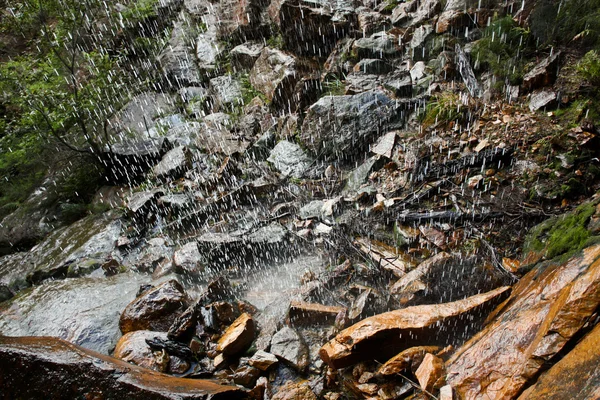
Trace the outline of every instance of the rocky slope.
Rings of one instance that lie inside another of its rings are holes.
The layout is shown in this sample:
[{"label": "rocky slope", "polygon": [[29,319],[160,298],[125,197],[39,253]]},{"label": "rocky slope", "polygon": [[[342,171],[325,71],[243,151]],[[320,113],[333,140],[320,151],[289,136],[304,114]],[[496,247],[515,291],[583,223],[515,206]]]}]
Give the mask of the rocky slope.
[{"label": "rocky slope", "polygon": [[13,211],[2,220],[0,271],[0,384],[6,397],[183,398],[322,399],[464,399],[569,398],[596,399],[600,390],[596,354],[600,298],[600,170],[594,82],[581,71],[586,45],[535,47],[530,36],[540,5],[490,2],[415,0],[405,2],[264,0],[188,0],[159,2],[170,37],[156,59],[162,78],[153,91],[135,94],[109,121],[102,154],[109,186],[99,188],[92,201],[99,211],[70,224],[53,224],[52,210],[43,208],[53,175],[26,201],[36,212]]}]

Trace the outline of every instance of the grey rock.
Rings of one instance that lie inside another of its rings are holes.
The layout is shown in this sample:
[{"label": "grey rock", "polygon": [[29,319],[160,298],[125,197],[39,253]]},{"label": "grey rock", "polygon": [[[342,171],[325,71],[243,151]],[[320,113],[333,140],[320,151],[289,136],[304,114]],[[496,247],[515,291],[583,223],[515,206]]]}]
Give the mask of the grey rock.
[{"label": "grey rock", "polygon": [[553,107],[557,99],[557,96],[555,92],[548,90],[535,91],[537,92],[532,93],[530,100],[529,108],[531,112],[547,107]]},{"label": "grey rock", "polygon": [[394,93],[398,97],[410,97],[412,93],[413,84],[410,73],[399,71],[401,72],[396,72],[386,75],[383,81],[383,86],[387,89]]},{"label": "grey rock", "polygon": [[272,102],[273,106],[277,108],[287,108],[290,104],[294,105],[290,110],[295,111],[295,102],[292,98],[296,84],[300,78],[296,69],[296,60],[293,56],[278,50],[266,47],[262,51],[259,57],[256,61],[249,75],[250,82],[252,86],[265,95],[268,100]]},{"label": "grey rock", "polygon": [[536,89],[545,86],[551,85],[556,78],[558,71],[558,62],[561,52],[558,51],[543,60],[523,77],[523,87],[528,90]]},{"label": "grey rock", "polygon": [[299,178],[308,170],[312,163],[311,158],[307,156],[300,146],[298,145],[284,140],[279,142],[272,150],[268,159],[279,172],[284,175]]},{"label": "grey rock", "polygon": [[390,72],[393,70],[393,66],[386,62],[380,59],[362,59],[353,67],[354,71],[359,72],[366,74],[385,74]]},{"label": "grey rock", "polygon": [[231,61],[233,67],[236,71],[240,71],[249,70],[253,67],[256,61],[259,57],[261,53],[264,48],[264,44],[260,42],[247,42],[233,48],[230,53]]},{"label": "grey rock", "polygon": [[482,93],[480,86],[477,80],[466,55],[458,43],[456,46],[457,63],[457,67],[459,72],[462,77],[465,84],[471,96],[476,97],[481,97]]},{"label": "grey rock", "polygon": [[196,56],[198,60],[198,68],[203,71],[205,75],[207,75],[214,71],[217,67],[217,61],[223,50],[219,46],[218,41],[215,35],[203,33],[196,38]]},{"label": "grey rock", "polygon": [[357,192],[366,181],[378,161],[377,157],[370,157],[364,162],[359,166],[352,171],[348,176],[346,184],[344,188],[344,193],[349,194]]},{"label": "grey rock", "polygon": [[215,113],[209,115],[204,118],[204,122],[196,138],[195,146],[200,149],[204,149],[210,153],[221,153],[228,156],[237,153],[242,153],[249,147],[250,142],[240,138],[231,133],[230,128],[232,124],[231,118],[228,114],[222,113]]},{"label": "grey rock", "polygon": [[182,13],[174,25],[168,45],[158,57],[163,73],[168,85],[178,89],[185,86],[198,86],[202,80],[201,73],[196,63],[196,57],[190,44],[193,39],[189,21],[186,20],[185,14]]},{"label": "grey rock", "polygon": [[160,180],[175,179],[180,178],[191,165],[191,156],[189,150],[183,146],[179,146],[166,153],[158,164],[154,166],[152,170],[155,177]]},{"label": "grey rock", "polygon": [[410,42],[410,46],[413,51],[416,55],[420,52],[428,38],[433,32],[433,26],[427,24],[420,26],[414,30],[412,38]]},{"label": "grey rock", "polygon": [[199,250],[198,245],[194,240],[182,246],[177,250],[175,252],[173,256],[173,263],[177,271],[181,273],[198,273],[204,270],[202,263],[202,257]]},{"label": "grey rock", "polygon": [[398,39],[396,36],[380,32],[374,34],[368,38],[362,38],[355,41],[353,45],[353,51],[356,52],[359,57],[363,58],[367,57],[378,58],[393,58],[398,57],[401,53],[402,49],[399,45]]},{"label": "grey rock", "polygon": [[309,360],[309,353],[307,345],[297,331],[289,327],[285,327],[273,335],[271,342],[271,353],[278,357],[299,371],[303,371],[307,368]]},{"label": "grey rock", "polygon": [[157,199],[165,193],[161,188],[154,189],[133,193],[128,200],[127,211],[130,217],[136,219],[142,218],[152,211],[157,211]]},{"label": "grey rock", "polygon": [[226,75],[211,79],[209,86],[214,109],[216,111],[231,111],[243,105],[241,86],[240,82],[231,75]]},{"label": "grey rock", "polygon": [[199,122],[191,121],[174,127],[168,130],[165,136],[169,143],[175,146],[186,146],[188,147],[195,144],[199,132],[204,126]]},{"label": "grey rock", "polygon": [[250,365],[262,371],[267,371],[270,367],[278,362],[278,360],[276,356],[272,354],[262,350],[258,350],[248,361],[249,365]]}]

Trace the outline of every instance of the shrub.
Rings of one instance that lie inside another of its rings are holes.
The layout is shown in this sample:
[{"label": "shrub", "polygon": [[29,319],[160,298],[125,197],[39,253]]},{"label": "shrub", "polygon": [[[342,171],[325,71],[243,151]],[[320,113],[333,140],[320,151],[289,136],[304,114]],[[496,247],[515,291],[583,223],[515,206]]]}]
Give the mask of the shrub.
[{"label": "shrub", "polygon": [[594,86],[600,86],[600,56],[595,50],[591,50],[581,59],[577,65],[577,72],[587,81]]}]

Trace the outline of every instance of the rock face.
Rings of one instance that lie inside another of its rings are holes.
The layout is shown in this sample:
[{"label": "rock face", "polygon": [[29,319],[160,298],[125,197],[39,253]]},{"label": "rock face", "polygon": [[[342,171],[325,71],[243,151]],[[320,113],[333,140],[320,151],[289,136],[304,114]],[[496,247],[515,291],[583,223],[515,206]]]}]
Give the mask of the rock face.
[{"label": "rock face", "polygon": [[186,86],[198,86],[201,82],[201,76],[200,71],[196,63],[196,57],[190,43],[193,39],[192,34],[189,27],[189,23],[182,13],[172,30],[169,44],[163,52],[159,55],[158,59],[163,70],[164,75],[169,85],[175,88],[180,88]]},{"label": "rock face", "polygon": [[548,400],[589,399],[595,399],[600,398],[600,371],[598,367],[600,360],[600,325],[598,325],[585,336],[566,356],[540,377],[535,385],[527,390],[520,396],[518,400],[550,399]]},{"label": "rock face", "polygon": [[527,89],[531,90],[552,84],[556,78],[558,70],[558,62],[561,52],[555,52],[537,65],[523,77],[523,87]]},{"label": "rock face", "polygon": [[182,286],[175,280],[170,280],[154,288],[150,289],[143,293],[126,307],[122,314],[119,322],[119,326],[123,334],[137,330],[149,330],[166,332],[174,321],[177,315],[176,311],[185,309],[187,299]]},{"label": "rock face", "polygon": [[87,350],[59,339],[43,337],[17,338],[0,337],[0,382],[2,382],[2,394],[10,398],[42,399],[47,398],[99,398],[158,399],[242,399],[246,396],[240,388],[229,386],[223,386],[208,380],[191,380],[173,377],[129,364],[114,358]]},{"label": "rock face", "polygon": [[284,175],[299,178],[306,172],[312,163],[312,160],[307,156],[299,145],[284,140],[279,142],[271,152],[268,161],[273,163],[274,167]]},{"label": "rock face", "polygon": [[489,318],[490,322],[485,329],[462,346],[448,362],[448,383],[465,399],[474,399],[484,395],[491,399],[509,398],[516,396],[543,365],[561,350],[568,341],[583,325],[597,308],[600,302],[600,246],[596,245],[584,250],[582,255],[574,257],[563,263],[539,263],[515,285],[511,295]]},{"label": "rock face", "polygon": [[263,49],[250,72],[250,83],[259,91],[265,95],[268,100],[272,102],[273,107],[286,109],[294,112],[298,103],[293,98],[294,89],[297,81],[301,78],[296,71],[296,61],[294,57],[281,51],[267,47]]},{"label": "rock face", "polygon": [[245,312],[232,323],[223,335],[217,344],[217,351],[218,351],[226,355],[234,355],[246,349],[251,344],[254,339],[255,331],[255,324],[253,318]]},{"label": "rock face", "polygon": [[311,106],[303,123],[300,138],[308,149],[324,158],[339,158],[348,159],[369,144],[376,134],[380,133],[391,123],[394,113],[394,102],[381,91],[375,90],[353,95],[324,97]]},{"label": "rock face", "polygon": [[363,360],[375,359],[386,360],[401,350],[424,343],[432,344],[441,340],[446,344],[452,340],[447,331],[442,331],[441,326],[453,326],[452,330],[457,333],[466,328],[459,323],[468,319],[467,315],[481,315],[485,312],[485,308],[491,308],[501,300],[503,294],[507,293],[509,287],[502,287],[492,291],[447,304],[414,306],[373,316],[363,320],[339,333],[336,337],[322,347],[319,354],[323,360],[328,363],[331,368],[336,369],[348,366]]}]

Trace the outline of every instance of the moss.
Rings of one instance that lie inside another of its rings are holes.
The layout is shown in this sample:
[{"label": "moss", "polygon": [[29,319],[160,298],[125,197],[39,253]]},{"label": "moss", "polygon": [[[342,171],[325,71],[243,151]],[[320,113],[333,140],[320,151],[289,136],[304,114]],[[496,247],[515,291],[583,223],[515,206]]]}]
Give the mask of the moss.
[{"label": "moss", "polygon": [[591,216],[594,214],[596,206],[594,203],[587,203],[580,206],[571,213],[560,217],[555,217],[548,220],[535,227],[529,234],[524,246],[524,254],[531,252],[544,252],[545,259],[552,259],[559,256],[565,259],[584,248],[590,239],[591,235],[586,226]]}]

